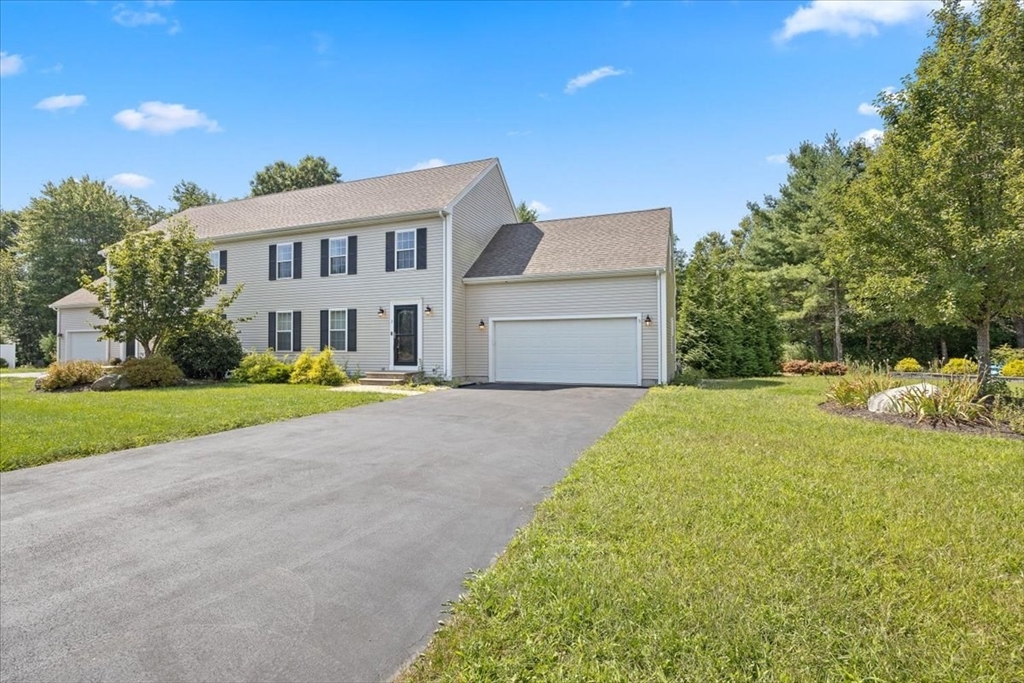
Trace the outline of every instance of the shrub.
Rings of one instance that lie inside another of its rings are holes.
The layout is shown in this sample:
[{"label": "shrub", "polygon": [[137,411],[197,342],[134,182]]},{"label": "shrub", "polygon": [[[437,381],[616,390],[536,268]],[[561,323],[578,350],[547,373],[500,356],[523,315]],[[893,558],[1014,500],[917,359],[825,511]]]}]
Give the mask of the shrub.
[{"label": "shrub", "polygon": [[262,353],[253,352],[245,355],[242,359],[238,367],[233,373],[232,378],[238,381],[250,383],[288,383],[291,372],[291,365],[278,359],[272,350],[268,350]]},{"label": "shrub", "polygon": [[991,356],[993,361],[1001,365],[1007,364],[1013,361],[1024,361],[1024,348],[1014,348],[1006,344],[991,350]]},{"label": "shrub", "polygon": [[977,363],[965,358],[952,358],[941,369],[941,374],[962,375],[969,375],[977,373],[979,369]]},{"label": "shrub", "polygon": [[923,367],[915,358],[908,357],[902,359],[895,364],[894,370],[897,372],[906,372],[917,373],[925,371]]},{"label": "shrub", "polygon": [[315,359],[309,372],[309,383],[314,384],[330,386],[338,386],[347,382],[348,378],[344,372],[334,363],[332,349],[326,348]]},{"label": "shrub", "polygon": [[0,369],[4,369],[9,367],[9,365],[8,361],[4,358],[0,358]]},{"label": "shrub", "polygon": [[1024,359],[1013,359],[1006,363],[1001,370],[1001,375],[1008,377],[1024,377]]},{"label": "shrub", "polygon": [[119,366],[122,362],[121,358],[115,357],[111,357],[113,358],[108,359],[107,364],[111,366]]},{"label": "shrub", "polygon": [[48,332],[38,341],[38,346],[45,363],[51,364],[57,361],[57,338],[55,332]]},{"label": "shrub", "polygon": [[237,367],[245,355],[233,322],[212,311],[205,311],[197,314],[189,330],[171,336],[164,344],[163,350],[182,370],[186,377],[197,379],[222,379],[226,373]]},{"label": "shrub", "polygon": [[119,372],[125,376],[132,388],[142,388],[167,387],[179,384],[184,376],[182,371],[168,356],[161,353],[143,358],[130,358],[121,365]]},{"label": "shrub", "polygon": [[846,407],[866,407],[869,398],[875,394],[897,387],[900,383],[887,374],[863,373],[852,373],[839,380],[836,384],[832,385],[826,395],[830,399]]},{"label": "shrub", "polygon": [[980,422],[991,423],[989,403],[990,397],[979,397],[979,384],[975,379],[963,378],[952,380],[934,394],[929,395],[919,390],[908,391],[899,401],[902,413],[917,417],[918,422],[927,421],[935,423],[965,423]]},{"label": "shrub", "polygon": [[815,362],[804,360],[793,360],[782,363],[782,373],[803,375],[806,374],[813,374],[817,364]]},{"label": "shrub", "polygon": [[39,388],[45,391],[50,391],[90,384],[103,375],[102,365],[93,361],[77,360],[60,363],[54,363],[49,366],[46,373],[39,381]]},{"label": "shrub", "polygon": [[707,378],[707,373],[702,370],[691,367],[687,365],[682,365],[671,382],[672,385],[685,386],[700,386],[703,381]]},{"label": "shrub", "polygon": [[815,369],[815,374],[831,376],[841,376],[846,374],[848,370],[847,366],[840,362],[831,361],[819,363]]},{"label": "shrub", "polygon": [[294,384],[308,384],[313,383],[311,379],[310,374],[314,366],[314,360],[311,349],[307,349],[299,355],[293,364],[288,382]]}]

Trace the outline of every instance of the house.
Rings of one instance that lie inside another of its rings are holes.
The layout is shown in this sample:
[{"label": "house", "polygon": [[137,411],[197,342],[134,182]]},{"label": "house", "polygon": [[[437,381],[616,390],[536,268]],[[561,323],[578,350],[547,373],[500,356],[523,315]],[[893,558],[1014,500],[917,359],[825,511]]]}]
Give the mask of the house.
[{"label": "house", "polygon": [[[226,288],[244,282],[243,292],[229,311],[231,317],[252,317],[239,325],[242,347],[258,350],[272,348],[282,357],[309,348],[333,347],[337,362],[352,371],[417,371],[478,381],[629,385],[649,385],[668,381],[675,368],[673,242],[670,208],[517,224],[513,201],[498,159],[488,159],[192,208],[183,212],[201,237],[211,242],[211,255]],[[91,310],[98,302],[89,292],[78,290],[51,305],[57,312],[59,359],[125,357],[134,351],[123,344],[99,339]]]}]

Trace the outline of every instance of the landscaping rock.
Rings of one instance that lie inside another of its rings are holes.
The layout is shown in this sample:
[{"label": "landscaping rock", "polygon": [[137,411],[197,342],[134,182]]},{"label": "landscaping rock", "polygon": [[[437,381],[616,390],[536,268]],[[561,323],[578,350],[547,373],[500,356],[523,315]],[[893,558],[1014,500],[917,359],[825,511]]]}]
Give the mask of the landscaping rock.
[{"label": "landscaping rock", "polygon": [[130,388],[130,384],[125,375],[119,374],[107,374],[94,381],[90,387],[91,391],[105,391],[120,390]]},{"label": "landscaping rock", "polygon": [[37,392],[42,390],[42,385],[43,377],[37,377],[34,382],[34,388]]},{"label": "landscaping rock", "polygon": [[901,399],[909,393],[920,393],[931,396],[941,391],[938,386],[928,383],[920,383],[912,385],[898,387],[872,395],[869,399],[867,405],[868,410],[872,412],[897,414],[901,413]]}]

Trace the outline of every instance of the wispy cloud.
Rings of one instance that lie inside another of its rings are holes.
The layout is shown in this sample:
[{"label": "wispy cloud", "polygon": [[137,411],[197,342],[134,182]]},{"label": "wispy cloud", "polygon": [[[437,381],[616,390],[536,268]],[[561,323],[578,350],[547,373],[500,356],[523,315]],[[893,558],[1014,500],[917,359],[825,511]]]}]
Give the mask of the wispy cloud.
[{"label": "wispy cloud", "polygon": [[55,111],[63,109],[69,109],[74,110],[86,103],[86,95],[70,95],[62,94],[45,98],[37,103],[34,108],[47,111]]},{"label": "wispy cloud", "polygon": [[59,62],[54,65],[54,66],[46,68],[41,69],[41,72],[46,74],[55,73],[61,73],[63,69],[63,64]]},{"label": "wispy cloud", "polygon": [[9,54],[6,52],[0,52],[0,77],[5,77],[21,73],[25,68],[25,63],[23,57],[19,54]]},{"label": "wispy cloud", "polygon": [[856,137],[856,140],[864,143],[872,147],[878,146],[881,142],[884,136],[884,131],[876,128],[872,128],[865,131]]},{"label": "wispy cloud", "polygon": [[507,131],[506,135],[510,137],[523,137],[531,135],[533,131],[527,130],[523,131],[517,130]]},{"label": "wispy cloud", "polygon": [[783,27],[775,36],[777,41],[785,42],[798,35],[821,31],[832,34],[854,37],[865,35],[877,35],[880,27],[912,22],[927,18],[928,14],[940,5],[939,0],[814,0],[808,5],[802,6],[785,19]]},{"label": "wispy cloud", "polygon": [[113,120],[126,129],[132,131],[143,131],[153,134],[171,134],[184,129],[197,128],[212,132],[219,132],[223,130],[215,120],[211,119],[204,113],[196,109],[189,109],[181,104],[169,104],[158,101],[150,101],[141,103],[138,109],[129,109],[123,110],[114,115]]},{"label": "wispy cloud", "polygon": [[579,90],[589,86],[598,81],[608,77],[623,75],[627,71],[608,66],[604,66],[583,74],[581,74],[569,80],[564,91],[567,94],[573,94]]},{"label": "wispy cloud", "polygon": [[862,103],[858,106],[857,110],[859,114],[867,116],[873,116],[878,114],[878,108],[870,103]]},{"label": "wispy cloud", "polygon": [[418,163],[406,170],[415,171],[435,168],[447,165],[447,162],[439,158],[433,158]]},{"label": "wispy cloud", "polygon": [[173,4],[173,0],[145,0],[142,4],[143,10],[134,9],[123,3],[114,4],[112,11],[112,18],[114,22],[124,27],[133,28],[145,26],[167,26],[167,33],[174,36],[181,31],[181,23],[176,19],[171,19],[161,11],[157,11],[158,8],[164,8]]},{"label": "wispy cloud", "polygon": [[766,157],[765,159],[768,163],[775,164],[785,164],[788,159],[788,154],[774,154]]},{"label": "wispy cloud", "polygon": [[533,200],[528,204],[529,208],[535,211],[539,217],[549,213],[553,210],[543,203],[537,200]]},{"label": "wispy cloud", "polygon": [[147,177],[136,173],[118,173],[111,177],[108,182],[115,185],[132,189],[143,189],[153,184],[153,179]]}]

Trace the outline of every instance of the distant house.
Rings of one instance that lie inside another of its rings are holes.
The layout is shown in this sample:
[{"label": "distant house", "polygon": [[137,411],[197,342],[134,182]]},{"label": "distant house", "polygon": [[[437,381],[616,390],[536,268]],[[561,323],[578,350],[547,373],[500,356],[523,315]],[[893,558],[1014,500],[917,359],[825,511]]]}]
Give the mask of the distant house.
[{"label": "distant house", "polygon": [[[238,326],[245,349],[272,349],[282,356],[308,348],[332,347],[338,362],[361,372],[382,370],[416,371],[480,381],[628,385],[647,385],[668,381],[674,367],[674,294],[672,218],[670,208],[519,224],[499,160],[489,159],[191,208],[182,213],[210,245],[224,287],[244,283],[244,291],[230,309],[231,317],[256,316]],[[132,346],[100,339],[94,327],[99,322],[89,311],[98,304],[90,293],[79,289],[51,305],[58,312],[59,359],[124,357],[134,353]]]}]

